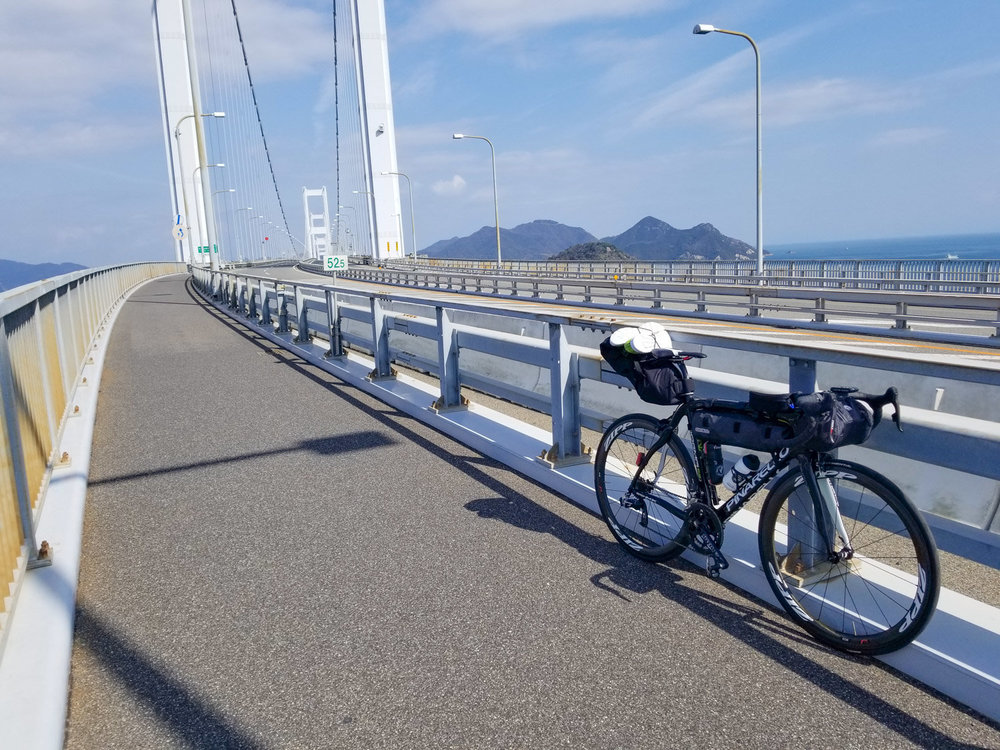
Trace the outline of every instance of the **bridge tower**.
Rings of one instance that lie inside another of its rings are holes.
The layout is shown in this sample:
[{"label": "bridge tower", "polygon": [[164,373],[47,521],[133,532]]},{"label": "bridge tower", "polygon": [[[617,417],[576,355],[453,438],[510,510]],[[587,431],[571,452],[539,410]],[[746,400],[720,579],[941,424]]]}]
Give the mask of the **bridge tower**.
[{"label": "bridge tower", "polygon": [[310,189],[303,187],[303,202],[305,217],[306,251],[307,257],[318,258],[325,253],[331,252],[330,243],[330,222],[326,186],[319,189]]},{"label": "bridge tower", "polygon": [[173,231],[176,261],[218,266],[218,250],[213,230],[214,220],[212,201],[204,198],[212,195],[209,171],[206,167],[202,117],[222,117],[224,113],[201,113],[194,39],[191,29],[188,0],[152,0],[152,18],[167,159],[173,215]]},{"label": "bridge tower", "polygon": [[358,190],[368,202],[374,258],[396,258],[405,256],[400,222],[401,210],[398,180],[390,173],[398,172],[388,56],[388,50],[384,4],[384,0],[350,0],[354,33],[357,42],[354,46],[361,126],[361,136],[367,184]]}]

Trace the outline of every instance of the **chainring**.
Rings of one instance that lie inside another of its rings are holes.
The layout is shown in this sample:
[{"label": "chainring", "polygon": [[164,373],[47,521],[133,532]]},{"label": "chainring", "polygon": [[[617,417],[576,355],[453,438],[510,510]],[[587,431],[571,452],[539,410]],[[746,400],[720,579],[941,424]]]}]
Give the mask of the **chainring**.
[{"label": "chainring", "polygon": [[700,502],[692,505],[688,510],[689,539],[688,546],[700,554],[713,555],[723,546],[724,525],[713,508],[706,504]]}]

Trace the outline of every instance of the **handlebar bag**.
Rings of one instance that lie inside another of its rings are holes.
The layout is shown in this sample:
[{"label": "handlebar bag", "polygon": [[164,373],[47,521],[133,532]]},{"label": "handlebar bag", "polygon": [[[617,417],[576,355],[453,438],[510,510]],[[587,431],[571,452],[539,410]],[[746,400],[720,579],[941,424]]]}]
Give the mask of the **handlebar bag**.
[{"label": "handlebar bag", "polygon": [[815,416],[814,434],[803,446],[803,450],[811,450],[825,452],[847,445],[860,445],[868,439],[876,422],[873,409],[863,401],[852,397],[840,397],[830,392],[821,392],[798,397],[796,401],[796,409],[803,414]]},{"label": "handlebar bag", "polygon": [[602,356],[618,374],[623,376],[632,384],[640,398],[647,403],[662,405],[675,405],[683,402],[684,397],[693,393],[693,385],[689,377],[685,364],[666,351],[636,355],[626,352],[623,347],[612,345],[609,339],[605,339],[600,346]]}]

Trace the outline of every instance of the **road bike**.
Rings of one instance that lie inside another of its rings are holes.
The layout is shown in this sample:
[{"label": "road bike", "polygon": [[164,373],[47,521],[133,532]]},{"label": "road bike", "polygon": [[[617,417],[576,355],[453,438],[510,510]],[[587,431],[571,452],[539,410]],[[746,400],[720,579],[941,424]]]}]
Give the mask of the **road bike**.
[{"label": "road bike", "polygon": [[[615,368],[635,383],[643,400],[677,405],[666,420],[633,413],[614,421],[603,435],[595,457],[595,487],[602,514],[616,540],[633,555],[652,562],[669,560],[689,549],[705,556],[708,575],[718,577],[729,564],[722,551],[726,522],[766,487],[770,486],[759,512],[758,543],[762,569],[774,594],[791,619],[824,644],[851,653],[873,655],[894,651],[911,642],[926,626],[936,606],[940,577],[937,549],[924,519],[894,483],[870,468],[832,456],[830,450],[842,444],[861,444],[881,418],[883,406],[893,406],[892,421],[902,430],[896,388],[876,397],[845,387],[813,394],[749,394],[748,402],[696,399],[684,363],[704,354],[668,351],[629,357],[619,353],[609,357],[602,344],[602,352]],[[738,446],[751,451],[726,473],[721,445]],[[670,374],[668,386],[652,383],[658,373]],[[729,487],[733,493],[720,492],[720,485]]]}]

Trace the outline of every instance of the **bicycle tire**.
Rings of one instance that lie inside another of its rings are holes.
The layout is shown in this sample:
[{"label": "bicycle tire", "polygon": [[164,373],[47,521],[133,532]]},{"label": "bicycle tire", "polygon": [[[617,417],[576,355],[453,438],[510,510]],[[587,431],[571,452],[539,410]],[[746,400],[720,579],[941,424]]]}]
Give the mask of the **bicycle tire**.
[{"label": "bicycle tire", "polygon": [[686,514],[689,503],[689,489],[694,482],[695,470],[690,454],[676,434],[649,460],[632,501],[638,504],[632,505],[625,498],[642,455],[660,435],[658,421],[646,415],[632,414],[617,419],[603,435],[595,457],[595,487],[602,516],[617,541],[632,554],[647,561],[664,561],[683,553],[687,532]]},{"label": "bicycle tire", "polygon": [[759,545],[763,570],[776,597],[794,621],[821,642],[840,650],[861,655],[876,655],[894,651],[911,642],[927,624],[936,606],[941,581],[936,547],[924,519],[891,481],[871,469],[851,462],[822,457],[817,480],[830,480],[854,554],[851,560],[830,561],[829,546],[818,542],[815,507],[800,470],[786,473],[767,496],[760,518]]}]

